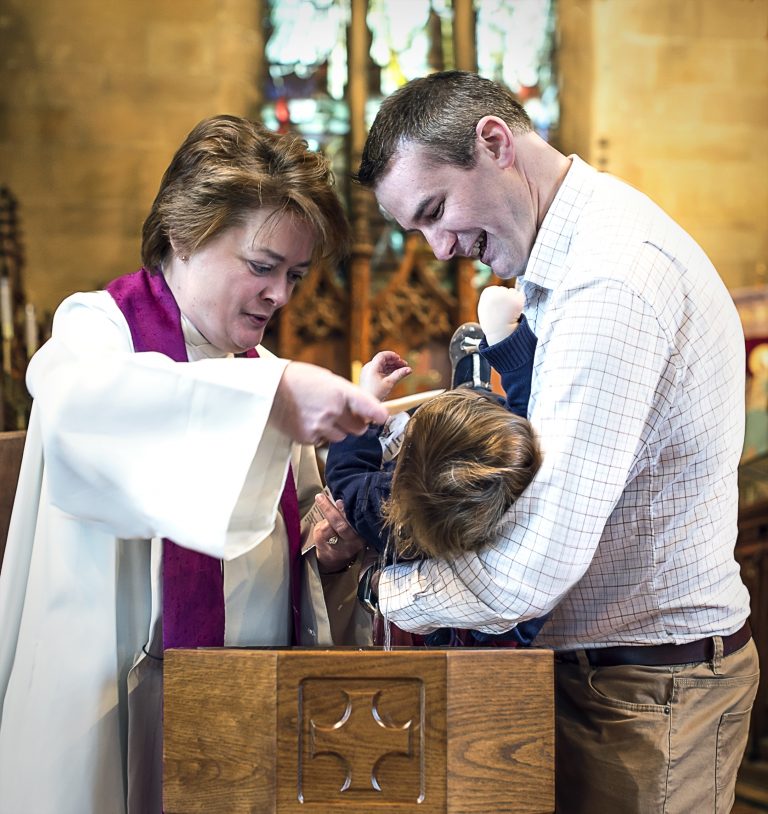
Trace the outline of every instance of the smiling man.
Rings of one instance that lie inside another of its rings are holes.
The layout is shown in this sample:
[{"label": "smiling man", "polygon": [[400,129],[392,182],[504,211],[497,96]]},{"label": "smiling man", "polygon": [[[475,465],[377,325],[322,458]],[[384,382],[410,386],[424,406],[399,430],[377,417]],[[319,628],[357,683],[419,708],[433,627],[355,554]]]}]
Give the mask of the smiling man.
[{"label": "smiling man", "polygon": [[445,72],[412,81],[384,101],[369,133],[357,179],[374,190],[380,205],[407,230],[420,230],[441,260],[460,255],[481,259],[502,279],[516,278],[526,298],[525,315],[538,338],[528,414],[540,437],[545,460],[533,482],[504,517],[493,546],[450,562],[434,560],[385,568],[378,583],[380,609],[399,627],[419,633],[451,625],[499,633],[522,620],[553,613],[537,641],[556,648],[557,812],[728,812],[733,804],[736,771],[746,744],[750,711],[758,681],[757,655],[748,626],[749,598],[733,554],[737,531],[737,471],[744,431],[744,344],[739,319],[728,292],[699,245],[650,200],[624,183],[554,149],[535,133],[525,112],[506,88],[470,73]]}]

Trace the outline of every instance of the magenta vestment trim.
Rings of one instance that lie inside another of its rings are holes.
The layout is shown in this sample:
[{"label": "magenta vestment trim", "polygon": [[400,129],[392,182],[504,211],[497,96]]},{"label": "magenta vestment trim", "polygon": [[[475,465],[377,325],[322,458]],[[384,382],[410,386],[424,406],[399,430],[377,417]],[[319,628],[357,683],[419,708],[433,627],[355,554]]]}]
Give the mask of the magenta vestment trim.
[{"label": "magenta vestment trim", "polygon": [[[222,564],[219,560],[177,545],[170,540],[163,539],[163,649],[178,647],[211,647],[224,645],[225,615]],[[137,272],[118,278],[106,287],[128,322],[135,352],[157,351],[178,362],[188,361],[178,306],[162,275],[150,273],[143,268]],[[289,539],[291,591],[295,643],[299,642],[300,620],[301,539],[298,498],[290,466],[281,502],[281,508]],[[246,355],[252,357],[259,355],[251,349]]]}]

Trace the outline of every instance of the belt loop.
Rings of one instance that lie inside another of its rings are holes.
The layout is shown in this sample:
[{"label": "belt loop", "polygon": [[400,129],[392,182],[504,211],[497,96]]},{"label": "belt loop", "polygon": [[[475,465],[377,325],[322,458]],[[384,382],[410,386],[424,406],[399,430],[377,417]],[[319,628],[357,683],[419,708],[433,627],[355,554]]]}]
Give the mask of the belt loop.
[{"label": "belt loop", "polygon": [[714,674],[721,674],[722,670],[723,648],[723,641],[722,637],[717,635],[712,637],[713,649],[713,655],[711,663],[712,670]]}]

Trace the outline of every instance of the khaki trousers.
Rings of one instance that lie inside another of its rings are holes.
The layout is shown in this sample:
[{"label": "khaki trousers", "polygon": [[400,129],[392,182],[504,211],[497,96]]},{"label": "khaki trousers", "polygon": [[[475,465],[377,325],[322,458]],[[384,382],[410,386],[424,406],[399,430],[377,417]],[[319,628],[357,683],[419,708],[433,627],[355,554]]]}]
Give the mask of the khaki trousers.
[{"label": "khaki trousers", "polygon": [[582,651],[578,653],[578,663],[556,663],[556,812],[564,814],[727,814],[734,803],[736,775],[747,743],[750,715],[757,688],[759,673],[757,652],[753,641],[723,659],[721,637],[714,637],[716,655],[711,662],[658,667],[636,666],[591,667]]}]

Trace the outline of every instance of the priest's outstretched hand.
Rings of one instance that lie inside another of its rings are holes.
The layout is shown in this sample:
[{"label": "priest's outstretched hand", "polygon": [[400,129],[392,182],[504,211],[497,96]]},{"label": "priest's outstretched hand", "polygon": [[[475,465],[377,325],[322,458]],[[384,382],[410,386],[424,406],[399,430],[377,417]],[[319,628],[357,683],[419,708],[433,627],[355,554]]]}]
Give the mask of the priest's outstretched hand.
[{"label": "priest's outstretched hand", "polygon": [[301,443],[318,445],[331,441],[339,441],[350,434],[360,435],[372,424],[384,424],[389,414],[377,398],[343,378],[317,366],[301,362],[291,362],[286,367],[277,390],[270,415],[270,422],[290,438]]}]

